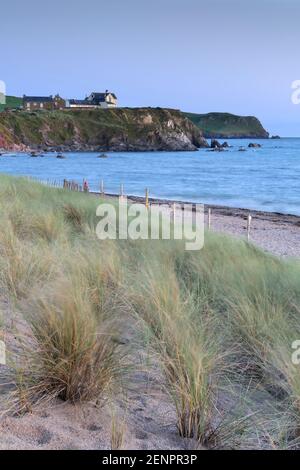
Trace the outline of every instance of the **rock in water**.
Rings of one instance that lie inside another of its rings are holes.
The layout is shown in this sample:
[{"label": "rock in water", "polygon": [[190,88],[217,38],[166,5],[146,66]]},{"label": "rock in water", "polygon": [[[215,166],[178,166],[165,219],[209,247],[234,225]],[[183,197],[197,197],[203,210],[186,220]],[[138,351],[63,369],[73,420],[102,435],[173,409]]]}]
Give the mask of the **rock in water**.
[{"label": "rock in water", "polygon": [[217,148],[220,149],[222,148],[222,145],[217,141],[219,140],[213,139],[212,138],[210,147],[213,149]]},{"label": "rock in water", "polygon": [[43,155],[37,152],[33,151],[32,151],[30,155],[31,157],[35,157],[35,158],[39,157],[43,157]]},{"label": "rock in water", "polygon": [[249,143],[248,147],[251,148],[261,148],[261,144],[255,143]]}]

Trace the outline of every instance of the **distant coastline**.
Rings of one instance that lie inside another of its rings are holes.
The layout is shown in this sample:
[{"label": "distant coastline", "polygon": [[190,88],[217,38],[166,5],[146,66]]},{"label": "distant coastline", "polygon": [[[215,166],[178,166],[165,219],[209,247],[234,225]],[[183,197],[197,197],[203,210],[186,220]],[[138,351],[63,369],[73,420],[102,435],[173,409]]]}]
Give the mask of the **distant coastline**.
[{"label": "distant coastline", "polygon": [[[212,112],[207,114],[183,113],[202,131],[204,138],[229,139],[238,139],[242,138],[253,139],[268,139],[270,135],[264,128],[258,118],[251,116],[241,116],[228,113]],[[279,138],[279,135],[274,137]]]},{"label": "distant coastline", "polygon": [[132,108],[90,109],[22,110],[22,98],[7,96],[5,105],[0,106],[0,148],[18,151],[136,151],[186,151],[208,146],[206,139],[235,139],[239,138],[256,139],[269,139],[269,134],[257,118],[252,116],[239,116],[228,113],[214,113],[201,114],[182,112],[178,110],[159,108]]}]

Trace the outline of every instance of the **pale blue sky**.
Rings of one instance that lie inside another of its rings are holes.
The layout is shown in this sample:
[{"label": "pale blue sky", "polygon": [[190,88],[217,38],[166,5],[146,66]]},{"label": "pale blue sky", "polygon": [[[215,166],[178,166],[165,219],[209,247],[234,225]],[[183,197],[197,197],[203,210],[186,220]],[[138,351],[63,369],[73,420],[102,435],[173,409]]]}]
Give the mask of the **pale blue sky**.
[{"label": "pale blue sky", "polygon": [[246,115],[256,115],[270,132],[290,136],[300,136],[300,107],[291,103],[291,82],[300,78],[300,0],[108,0],[43,0],[3,0],[0,7],[1,23],[0,34],[1,46],[0,80],[5,80],[8,94],[53,94],[58,92],[65,97],[81,98],[92,91],[112,90],[117,94],[120,106],[152,106],[171,107],[194,112],[225,111]]}]

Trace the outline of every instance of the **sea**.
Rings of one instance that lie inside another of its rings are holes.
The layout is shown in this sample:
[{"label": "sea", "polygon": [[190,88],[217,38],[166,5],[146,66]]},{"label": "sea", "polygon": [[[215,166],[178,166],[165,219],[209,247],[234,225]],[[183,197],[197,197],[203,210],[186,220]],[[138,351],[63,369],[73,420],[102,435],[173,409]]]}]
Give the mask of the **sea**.
[{"label": "sea", "polygon": [[[193,152],[107,152],[108,158],[97,158],[99,153],[82,152],[78,153],[64,152],[66,159],[57,159],[55,153],[45,153],[43,157],[35,158],[23,153],[8,153],[0,157],[0,172],[18,176],[29,176],[45,181],[60,181],[64,179],[73,180],[81,184],[84,178],[88,181],[91,190],[99,191],[101,179],[103,180],[105,192],[117,194],[120,190],[120,184],[124,185],[124,194],[141,196],[145,194],[145,188],[148,188],[150,197],[203,203],[208,204],[300,215],[300,138],[282,138],[265,140],[233,139],[227,141],[230,147],[222,152],[213,152],[203,148]],[[262,148],[247,148],[250,142],[260,143]],[[239,151],[242,146],[247,151]]]}]

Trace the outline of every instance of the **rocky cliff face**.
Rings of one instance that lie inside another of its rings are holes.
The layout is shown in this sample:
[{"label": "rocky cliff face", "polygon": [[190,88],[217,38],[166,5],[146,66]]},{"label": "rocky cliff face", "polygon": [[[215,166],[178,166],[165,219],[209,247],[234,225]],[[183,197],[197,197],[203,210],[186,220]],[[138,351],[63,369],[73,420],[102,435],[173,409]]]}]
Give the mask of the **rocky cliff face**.
[{"label": "rocky cliff face", "polygon": [[263,127],[260,121],[255,116],[240,116],[227,113],[221,113],[214,112],[210,113],[204,114],[184,113],[203,133],[205,138],[227,138],[225,139],[234,138],[268,138],[269,134]]},{"label": "rocky cliff face", "polygon": [[158,108],[119,108],[115,109],[48,111],[28,112],[24,111],[6,112],[0,114],[0,148],[19,150],[33,149],[42,150],[66,150],[79,151],[83,150],[100,151],[191,151],[201,147],[206,147],[207,143],[203,137],[201,131],[185,116],[180,111]]}]

